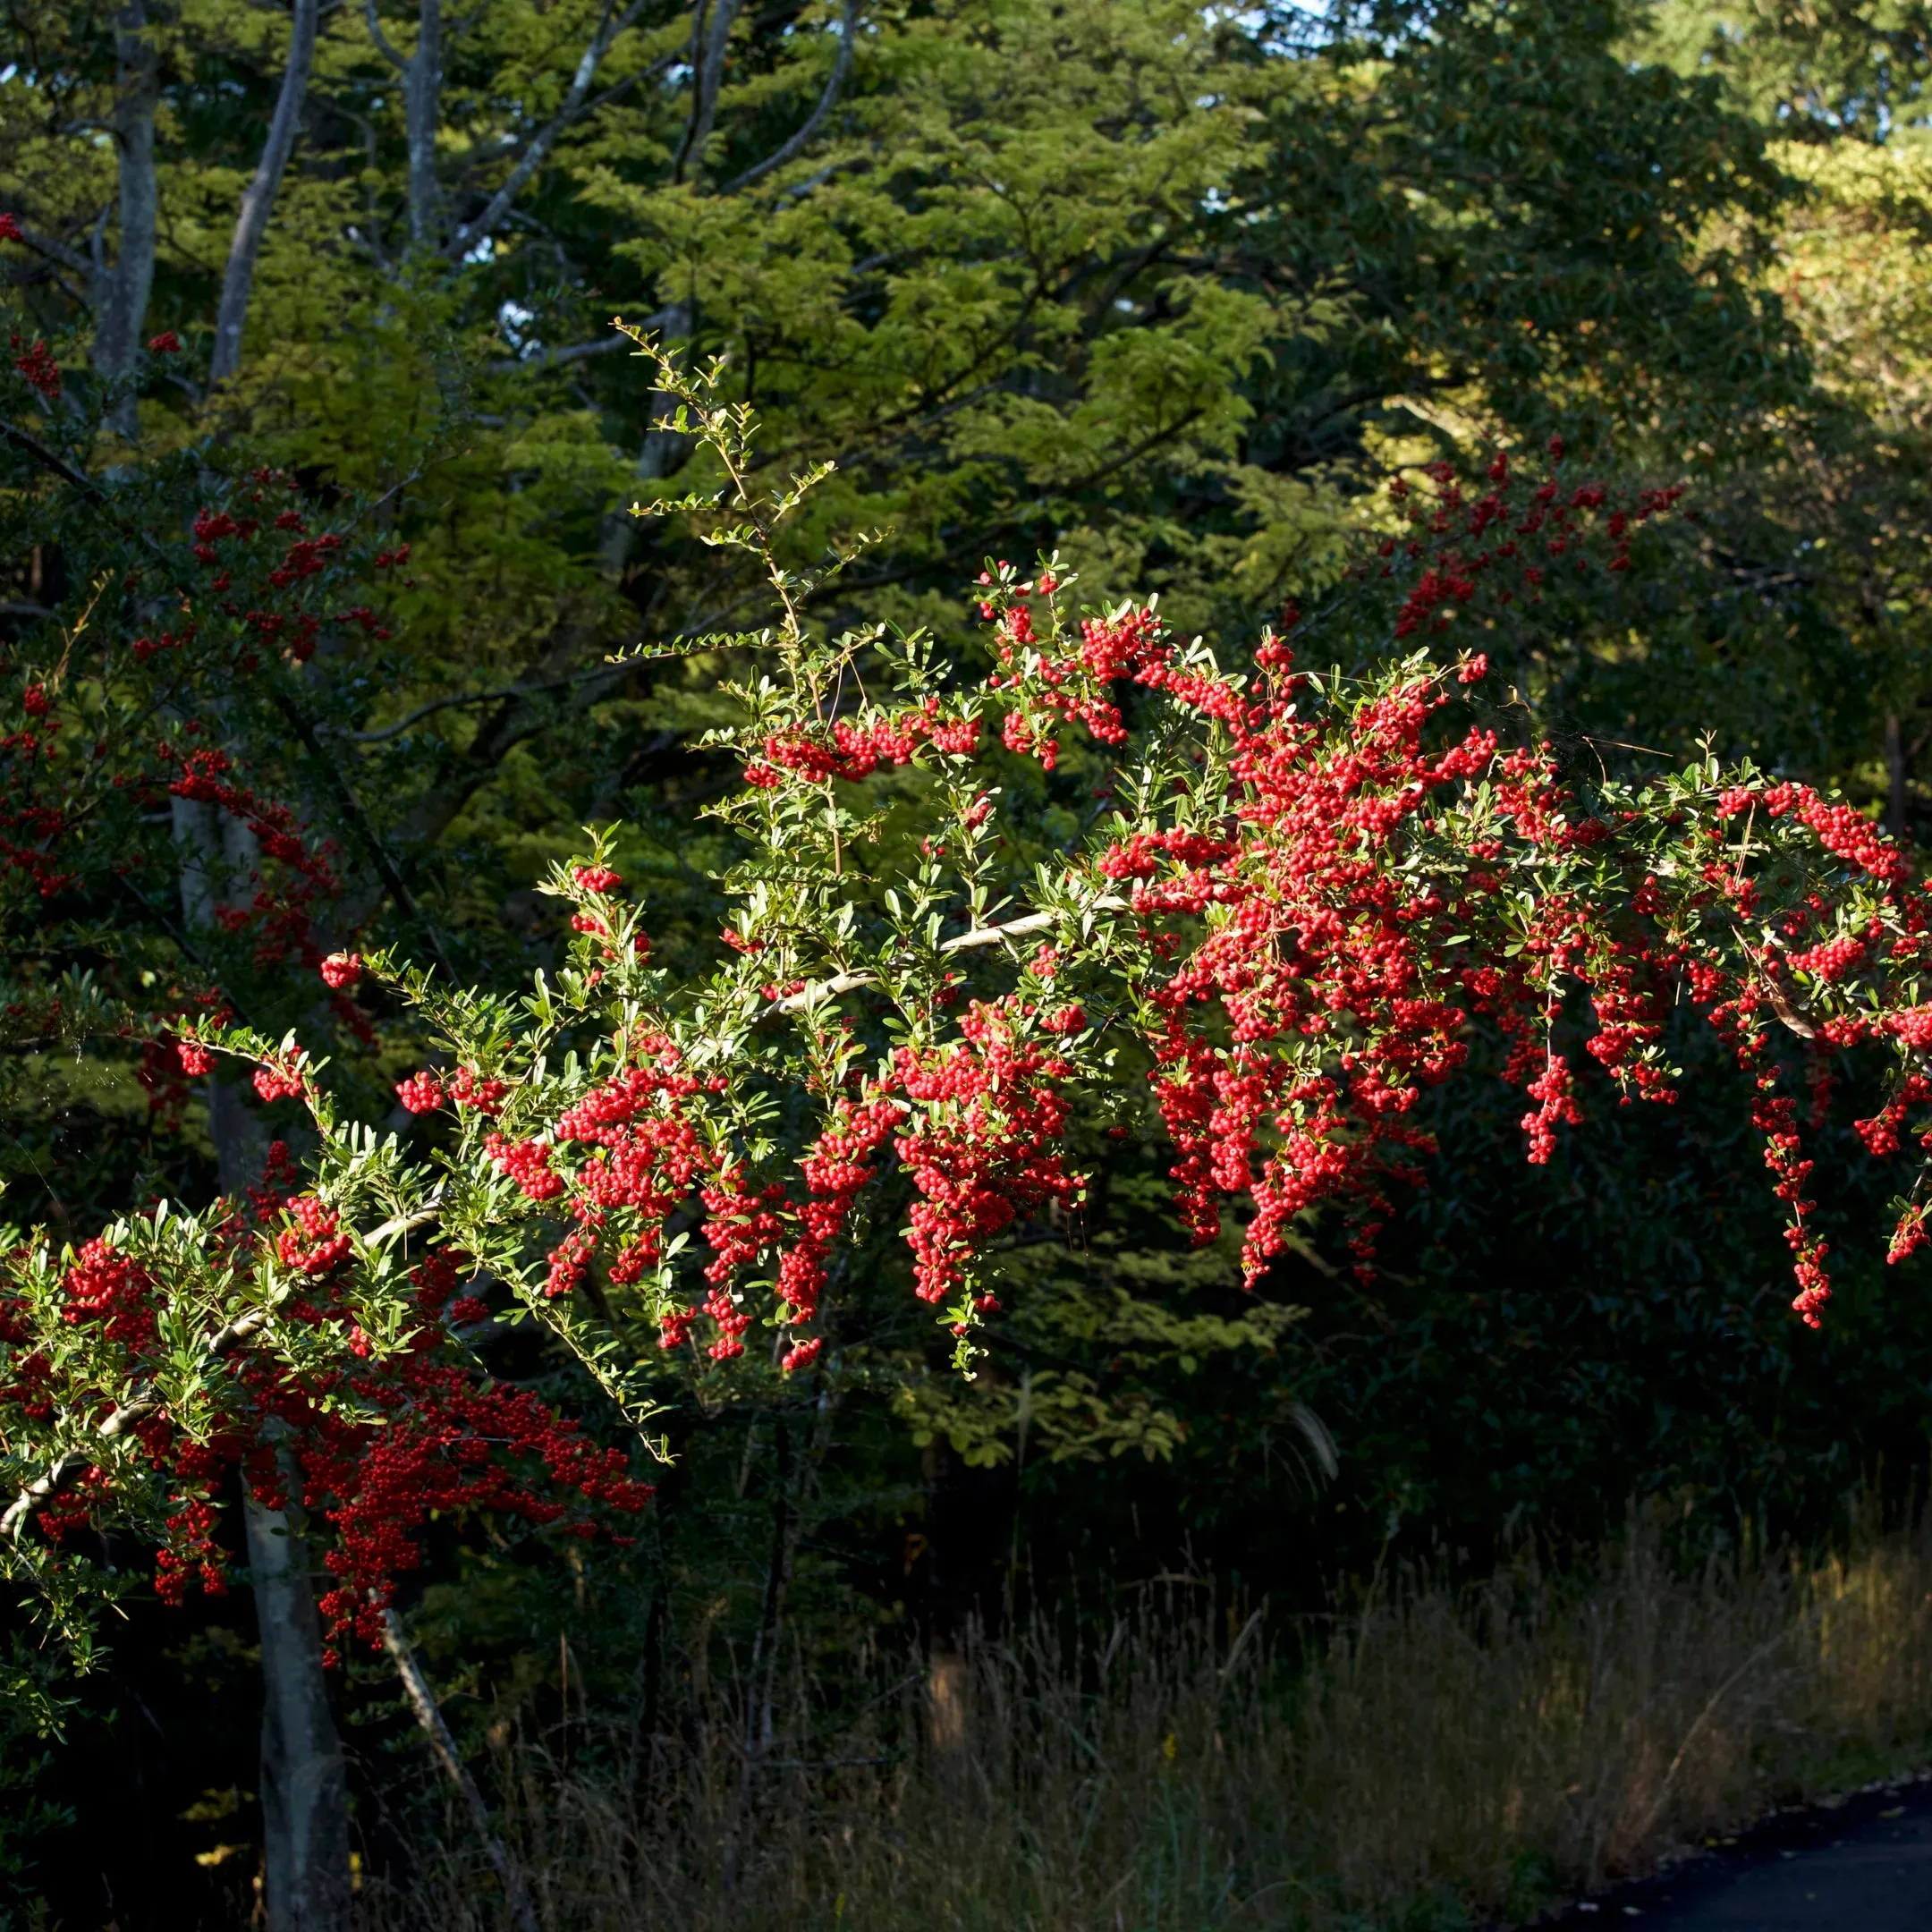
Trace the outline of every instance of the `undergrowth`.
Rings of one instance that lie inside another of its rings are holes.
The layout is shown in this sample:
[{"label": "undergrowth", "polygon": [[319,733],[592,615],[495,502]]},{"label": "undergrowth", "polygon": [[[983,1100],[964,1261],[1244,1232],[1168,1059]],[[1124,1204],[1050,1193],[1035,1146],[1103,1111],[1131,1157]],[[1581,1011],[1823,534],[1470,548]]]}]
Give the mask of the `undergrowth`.
[{"label": "undergrowth", "polygon": [[[912,1674],[829,1740],[802,1673],[767,1710],[712,1689],[674,1734],[577,1736],[568,1766],[543,1739],[504,1737],[493,1767],[506,1833],[546,1927],[563,1932],[1210,1932],[1245,1927],[1298,1932],[1422,1932],[1520,1919],[1774,1805],[1917,1765],[1932,1741],[1932,1530],[1863,1538],[1852,1555],[1812,1563],[1727,1550],[1688,1563],[1651,1516],[1591,1568],[1555,1575],[1524,1559],[1472,1588],[1416,1572],[1377,1582],[1345,1614],[1277,1629],[1263,1612],[1202,1617],[1157,1606],[1074,1642],[1042,1616],[1016,1635]],[[369,1883],[361,1902],[371,1932],[478,1931],[506,1922],[496,1879],[452,1814],[406,1882]]]}]

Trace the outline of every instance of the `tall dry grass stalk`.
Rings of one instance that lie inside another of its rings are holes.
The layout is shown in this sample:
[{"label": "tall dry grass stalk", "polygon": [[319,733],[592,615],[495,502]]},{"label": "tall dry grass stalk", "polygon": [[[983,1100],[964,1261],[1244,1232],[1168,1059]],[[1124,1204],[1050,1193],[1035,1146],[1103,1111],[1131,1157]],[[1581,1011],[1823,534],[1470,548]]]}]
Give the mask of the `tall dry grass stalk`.
[{"label": "tall dry grass stalk", "polygon": [[[746,1756],[743,1713],[720,1699],[628,1779],[614,1749],[603,1773],[564,1769],[538,1749],[506,1750],[496,1767],[510,1838],[555,1932],[897,1932],[932,1926],[982,1932],[1199,1932],[1231,1928],[1445,1928],[1521,1916],[1770,1805],[1916,1764],[1932,1739],[1932,1534],[1868,1539],[1858,1555],[1818,1565],[1713,1557],[1692,1575],[1668,1561],[1658,1525],[1641,1521],[1593,1573],[1551,1577],[1525,1563],[1465,1591],[1416,1576],[1385,1585],[1317,1634],[1271,1642],[1258,1616],[1239,1625],[1152,1609],[1075,1654],[1042,1626],[972,1654],[940,1724],[902,1695],[883,1697],[827,1750],[801,1682],[769,1743]],[[368,1894],[370,1923],[389,1932],[496,1928],[502,1910],[486,1864],[452,1820],[407,1888]]]}]

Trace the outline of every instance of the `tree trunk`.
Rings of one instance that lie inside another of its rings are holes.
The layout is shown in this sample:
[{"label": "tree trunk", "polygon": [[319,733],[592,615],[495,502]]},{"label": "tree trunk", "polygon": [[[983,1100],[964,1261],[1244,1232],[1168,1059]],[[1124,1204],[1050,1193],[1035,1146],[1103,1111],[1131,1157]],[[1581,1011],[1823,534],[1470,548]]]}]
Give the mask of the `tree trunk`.
[{"label": "tree trunk", "polygon": [[320,0],[294,0],[291,46],[284,80],[258,168],[243,196],[232,242],[218,309],[209,378],[214,384],[227,380],[239,371],[243,331],[257,261],[280,183],[298,132],[313,66]]},{"label": "tree trunk", "polygon": [[[127,378],[137,369],[153,279],[157,230],[157,197],[155,159],[155,122],[157,94],[157,57],[149,34],[145,0],[124,0],[115,15],[116,94],[114,133],[118,160],[119,237],[115,266],[102,275],[97,292],[97,326],[93,359],[98,373],[109,381]],[[139,424],[132,393],[115,405],[109,420],[116,433],[131,438]]]},{"label": "tree trunk", "polygon": [[404,72],[410,234],[412,249],[433,249],[440,245],[440,198],[436,169],[436,148],[440,119],[440,92],[443,75],[441,0],[419,0],[419,30],[416,49]]},{"label": "tree trunk", "polygon": [[929,1746],[940,1758],[957,1754],[967,1741],[972,1656],[988,1630],[996,1629],[1000,1607],[1008,1596],[1004,1573],[1011,1549],[1017,1488],[1013,1471],[966,1468],[942,1436],[925,1447],[920,1457],[926,1499],[923,1589],[919,1590],[928,1645],[928,1732]]},{"label": "tree trunk", "polygon": [[[266,1932],[347,1932],[351,1900],[348,1801],[343,1755],[331,1715],[319,1623],[311,1588],[292,1458],[284,1456],[284,1472],[292,1497],[286,1512],[264,1507],[243,1487],[244,1514],[261,1641],[264,1699],[258,1783],[265,1836]],[[250,828],[206,801],[175,798],[170,801],[183,921],[191,932],[208,932],[225,897],[252,897],[258,851]],[[211,1131],[222,1191],[235,1197],[261,1176],[265,1135],[240,1083],[210,1077],[208,1085]]]},{"label": "tree trunk", "polygon": [[265,1838],[265,1917],[267,1932],[346,1932],[352,1896],[346,1781],[341,1747],[330,1711],[319,1623],[297,1513],[267,1509],[244,1494],[247,1536],[261,1639],[264,1688],[259,1785]]},{"label": "tree trunk", "polygon": [[692,112],[674,162],[673,181],[681,182],[702,165],[704,149],[713,129],[731,33],[740,9],[741,0],[712,0],[708,34],[705,8],[701,1],[694,20],[692,40]]}]

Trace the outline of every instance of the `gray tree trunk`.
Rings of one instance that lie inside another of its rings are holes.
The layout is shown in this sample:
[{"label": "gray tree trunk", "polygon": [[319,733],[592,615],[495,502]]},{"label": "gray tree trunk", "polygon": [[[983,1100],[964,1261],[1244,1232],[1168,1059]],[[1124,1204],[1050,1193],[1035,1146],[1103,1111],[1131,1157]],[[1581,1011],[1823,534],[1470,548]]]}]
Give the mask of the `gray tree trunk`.
[{"label": "gray tree trunk", "polygon": [[[115,15],[116,89],[114,134],[118,162],[119,237],[114,267],[101,271],[96,293],[97,326],[93,358],[97,372],[112,381],[130,377],[138,367],[154,274],[157,225],[157,195],[155,160],[155,121],[158,89],[157,52],[149,34],[146,0],[123,0]],[[109,420],[117,433],[131,437],[138,428],[135,402],[131,393],[116,406]]]},{"label": "gray tree trunk", "polygon": [[281,90],[256,173],[243,194],[230,250],[218,309],[210,370],[210,382],[218,383],[231,378],[240,369],[242,337],[257,261],[280,184],[299,130],[313,67],[320,0],[293,0],[292,42]]},{"label": "gray tree trunk", "polygon": [[[675,411],[675,400],[666,393],[653,387],[647,401],[647,428],[633,474],[640,487],[668,477],[693,440],[667,427]],[[605,516],[599,544],[600,563],[606,575],[621,579],[632,554],[639,521],[631,514],[629,503],[620,503]],[[650,316],[646,325],[667,341],[689,337],[693,325],[694,305],[687,301],[674,303]]]},{"label": "gray tree trunk", "polygon": [[318,1617],[310,1584],[307,1547],[297,1512],[267,1509],[244,1494],[246,1525],[262,1648],[264,1705],[260,1742],[259,1794],[265,1831],[265,1917],[267,1932],[346,1932],[352,1902],[347,1789],[342,1750],[330,1711]]},{"label": "gray tree trunk", "polygon": [[704,150],[714,126],[731,33],[742,0],[713,0],[708,32],[699,42],[706,22],[702,4],[694,18],[692,42],[692,113],[674,162],[673,181],[681,182],[701,167]]},{"label": "gray tree trunk", "polygon": [[441,0],[419,0],[418,47],[404,71],[410,233],[412,249],[433,249],[441,245],[441,214],[436,161],[443,72]]},{"label": "gray tree trunk", "polygon": [[370,37],[378,52],[402,76],[405,109],[409,227],[411,248],[419,250],[441,246],[441,199],[436,168],[436,139],[440,123],[440,100],[443,74],[443,0],[419,0],[419,32],[414,54],[405,57],[389,40],[383,29],[376,0],[364,0],[364,13]]},{"label": "gray tree trunk", "polygon": [[[243,1485],[244,1515],[261,1642],[264,1695],[258,1784],[265,1831],[265,1915],[267,1932],[348,1932],[352,1894],[347,1789],[342,1750],[330,1711],[321,1635],[299,1506],[275,1511],[258,1504]],[[183,920],[191,932],[206,932],[223,901],[252,897],[258,851],[250,829],[208,802],[176,798],[170,801]],[[260,1178],[266,1139],[239,1081],[208,1080],[210,1123],[222,1189],[233,1196]],[[284,1458],[284,1476],[293,1487],[293,1459]]]}]

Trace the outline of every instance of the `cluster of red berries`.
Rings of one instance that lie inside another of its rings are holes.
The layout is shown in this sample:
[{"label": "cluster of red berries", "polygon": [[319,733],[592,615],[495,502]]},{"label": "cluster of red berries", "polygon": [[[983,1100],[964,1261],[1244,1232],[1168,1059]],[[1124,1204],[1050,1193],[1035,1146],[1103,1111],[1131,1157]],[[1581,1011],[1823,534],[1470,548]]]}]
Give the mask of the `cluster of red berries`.
[{"label": "cluster of red berries", "polygon": [[[285,1318],[316,1326],[346,1326],[347,1358],[309,1371],[238,1354],[216,1389],[232,1412],[227,1425],[201,1443],[181,1442],[165,1415],[140,1423],[136,1436],[170,1496],[156,1583],[164,1600],[178,1604],[197,1579],[212,1592],[225,1589],[215,1493],[239,1461],[257,1497],[274,1507],[294,1502],[329,1521],[336,1536],[326,1560],[335,1580],[320,1603],[331,1633],[379,1640],[379,1618],[399,1577],[420,1563],[418,1535],[433,1515],[474,1511],[589,1536],[610,1518],[640,1511],[652,1496],[616,1451],[602,1448],[531,1393],[479,1378],[443,1346],[449,1325],[487,1318],[487,1305],[462,1290],[465,1257],[437,1250],[414,1270],[416,1326],[380,1360],[344,1307],[351,1242],[334,1210],[309,1194],[286,1199],[277,1182],[293,1179],[295,1165],[277,1142],[261,1188],[250,1190],[260,1222],[235,1218],[227,1236],[246,1250],[271,1215],[286,1217],[273,1243],[283,1265],[309,1277],[303,1296],[284,1303]],[[158,1337],[157,1284],[139,1264],[98,1239],[81,1249],[64,1277],[64,1318],[115,1344],[105,1396],[142,1377]],[[113,1505],[105,1471],[91,1471],[40,1516],[42,1532],[56,1543]],[[49,1364],[32,1354],[9,1362],[10,1401],[32,1407],[32,1387],[47,1380]],[[0,1345],[16,1348],[30,1332],[15,1312],[0,1302]],[[270,1448],[270,1422],[286,1453]]]},{"label": "cluster of red berries", "polygon": [[62,379],[58,364],[46,341],[38,337],[27,343],[17,334],[11,336],[11,343],[15,352],[15,368],[47,402],[58,402],[63,393]]},{"label": "cluster of red berries", "polygon": [[277,1251],[283,1265],[313,1277],[329,1274],[349,1258],[353,1247],[350,1237],[340,1231],[339,1216],[313,1196],[301,1196],[286,1204],[293,1224],[284,1229],[278,1236]]},{"label": "cluster of red berries", "polygon": [[754,759],[741,775],[755,789],[772,790],[783,784],[784,772],[792,772],[809,783],[859,782],[883,767],[903,767],[916,757],[923,742],[949,756],[970,756],[978,743],[979,718],[971,714],[943,716],[937,698],[930,698],[920,708],[833,721],[828,727],[799,728],[765,737],[761,759]]},{"label": "cluster of red berries", "polygon": [[[1440,633],[1461,613],[1480,608],[1485,601],[1504,609],[1521,597],[1538,600],[1549,567],[1567,556],[1571,569],[1586,572],[1591,565],[1585,540],[1609,496],[1603,484],[1589,481],[1566,489],[1553,475],[1517,502],[1515,493],[1524,480],[1515,474],[1507,453],[1498,453],[1487,468],[1488,488],[1470,501],[1450,462],[1431,463],[1424,472],[1435,487],[1434,496],[1424,496],[1402,479],[1392,480],[1388,492],[1412,528],[1408,539],[1385,538],[1380,547],[1382,576],[1392,576],[1400,555],[1422,564],[1397,614],[1393,634],[1400,641],[1421,629]],[[1631,530],[1674,508],[1683,493],[1682,485],[1642,490],[1601,521],[1612,549],[1604,567],[1614,573],[1629,570]],[[1553,468],[1560,468],[1564,455],[1563,439],[1555,436],[1547,447]]]},{"label": "cluster of red berries", "polygon": [[894,1050],[892,1065],[894,1088],[913,1106],[894,1147],[919,1194],[910,1214],[915,1292],[924,1301],[937,1303],[966,1284],[971,1266],[991,1241],[1021,1217],[1052,1202],[1069,1208],[1084,1198],[1084,1181],[1065,1170],[1061,1146],[1072,1108],[1060,1085],[1074,1070],[1059,1054],[1029,1038],[1030,1014],[1012,996],[1001,1002],[973,1004],[958,1021],[958,1040],[923,1049],[910,1045]]},{"label": "cluster of red berries", "polygon": [[[1618,846],[1623,824],[1580,804],[1546,747],[1502,751],[1487,730],[1437,748],[1429,740],[1447,672],[1410,677],[1356,705],[1309,707],[1284,635],[1262,645],[1258,690],[1181,661],[1151,610],[1124,610],[1067,635],[1054,609],[1045,635],[1019,589],[1001,584],[982,606],[999,626],[1009,743],[1051,758],[1044,722],[1081,721],[1103,745],[1116,733],[1106,689],[1125,681],[1157,691],[1221,734],[1226,789],[1197,796],[1184,784],[1173,824],[1129,824],[1097,859],[1101,876],[1125,887],[1151,969],[1139,988],[1183,1218],[1201,1241],[1215,1239],[1229,1197],[1252,1200],[1243,1257],[1251,1281],[1284,1246],[1292,1218],[1326,1199],[1346,1205],[1359,1270],[1368,1273],[1391,1180],[1414,1181],[1430,1142],[1407,1118],[1421,1090],[1466,1061],[1473,1013],[1488,1017],[1511,1042],[1507,1073],[1536,1104],[1522,1120],[1531,1162],[1550,1160],[1559,1128],[1583,1117],[1571,1063],[1552,1038],[1566,986],[1586,990],[1596,1023],[1582,1044],[1629,1099],[1675,1099],[1661,1036],[1680,979],[1733,1046],[1748,1072],[1774,1085],[1766,1028],[1793,1021],[1794,972],[1845,992],[1835,1013],[1795,1027],[1840,1046],[1882,1035],[1932,1051],[1932,1021],[1918,1041],[1910,1012],[1875,1023],[1858,1010],[1859,975],[1910,974],[1924,962],[1932,911],[1906,889],[1907,862],[1870,819],[1800,784],[1733,788],[1707,823],[1671,822],[1694,862],[1674,865],[1666,889],[1653,855],[1623,897],[1588,884],[1590,857]],[[1434,622],[1521,554],[1529,535],[1560,555],[1607,499],[1600,487],[1542,487],[1512,509],[1508,462],[1497,459],[1487,494],[1468,503],[1444,470],[1433,506],[1411,506],[1450,547],[1488,533],[1489,550],[1434,556],[1396,626]],[[1818,852],[1891,896],[1892,918],[1848,932],[1836,924],[1845,893],[1814,893],[1784,915],[1784,947],[1738,956],[1737,919],[1756,910],[1759,887],[1723,850],[1723,824],[1750,810],[1801,825]],[[1823,1246],[1811,1231],[1795,1105],[1765,1089],[1753,1114],[1789,1219],[1800,1313],[1810,1322],[1828,1292]],[[1612,542],[1676,504],[1677,491],[1651,491],[1607,518]],[[1537,882],[1518,920],[1498,919],[1498,900],[1518,878]],[[1894,1147],[1910,1080],[1868,1138]],[[1924,1239],[1919,1209],[1908,1208],[1894,1247]],[[1829,1071],[1812,1068],[1814,1108],[1828,1098]],[[1479,657],[1453,667],[1464,683],[1485,674]]]},{"label": "cluster of red berries", "polygon": [[[809,1197],[796,1209],[798,1233],[781,1256],[776,1281],[777,1296],[792,1312],[794,1326],[801,1327],[816,1318],[832,1255],[846,1231],[857,1199],[876,1175],[875,1157],[905,1114],[902,1105],[886,1097],[862,1102],[841,1096],[830,1119],[800,1164]],[[780,1365],[791,1373],[816,1360],[824,1343],[821,1336],[795,1337]]]},{"label": "cluster of red berries", "polygon": [[304,1049],[295,1045],[275,1060],[258,1068],[252,1078],[252,1083],[258,1097],[266,1105],[283,1099],[301,1099],[304,1094],[307,1078],[304,1063],[306,1057]]},{"label": "cluster of red berries", "polygon": [[470,1067],[458,1067],[446,1081],[428,1069],[400,1081],[394,1089],[405,1109],[415,1114],[428,1113],[449,1102],[490,1116],[498,1112],[510,1089],[507,1082],[497,1077],[481,1075]]}]

